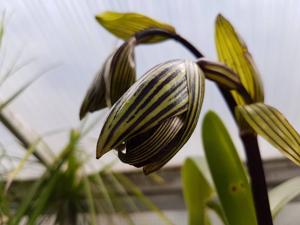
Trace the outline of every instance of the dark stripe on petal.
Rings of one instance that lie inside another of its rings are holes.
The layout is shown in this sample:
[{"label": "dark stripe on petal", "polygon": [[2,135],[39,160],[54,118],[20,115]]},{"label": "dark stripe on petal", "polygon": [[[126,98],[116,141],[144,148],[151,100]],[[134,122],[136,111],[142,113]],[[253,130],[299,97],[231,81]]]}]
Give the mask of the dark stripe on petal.
[{"label": "dark stripe on petal", "polygon": [[119,157],[123,162],[135,165],[136,166],[142,166],[144,161],[150,158],[158,152],[172,140],[183,126],[183,120],[179,117],[173,117],[168,119],[161,124],[155,128],[155,132],[150,135],[143,140],[143,134],[137,136],[131,141],[129,140],[126,145],[127,150],[125,155],[119,151]]},{"label": "dark stripe on petal", "polygon": [[188,140],[192,134],[196,126],[200,112],[203,100],[204,92],[204,75],[203,73],[196,64],[192,62],[186,61],[185,63],[187,71],[186,78],[187,76],[188,92],[189,96],[188,107],[185,120],[185,125],[171,143],[152,158],[148,160],[150,163],[144,166],[143,169],[145,174],[148,174],[157,170],[165,164],[179,151]]},{"label": "dark stripe on petal", "polygon": [[[172,61],[158,66],[153,69],[133,85],[116,103],[113,107],[102,129],[97,146],[97,156],[99,157],[110,149],[118,146],[127,139],[137,135],[137,131],[144,132],[157,125],[169,117],[175,116],[185,112],[188,100],[187,95],[187,89],[183,87],[186,83],[184,78],[186,69],[183,61],[178,60],[176,61]],[[145,105],[145,100],[150,101]],[[151,98],[147,98],[150,96],[154,96]],[[136,117],[132,117],[135,113]],[[154,117],[156,121],[152,121]],[[150,120],[152,124],[148,124]],[[144,107],[140,107],[142,104]],[[181,93],[178,92],[180,89]]]}]

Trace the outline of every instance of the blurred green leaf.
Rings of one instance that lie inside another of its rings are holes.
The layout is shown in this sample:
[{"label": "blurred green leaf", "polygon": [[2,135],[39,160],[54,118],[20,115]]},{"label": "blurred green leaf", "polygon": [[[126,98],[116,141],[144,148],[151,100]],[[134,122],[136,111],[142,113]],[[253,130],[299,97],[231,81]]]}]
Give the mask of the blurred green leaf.
[{"label": "blurred green leaf", "polygon": [[116,213],[116,210],[114,206],[113,201],[110,195],[109,188],[108,184],[106,183],[102,177],[102,173],[105,172],[102,170],[102,172],[98,172],[92,175],[91,176],[94,181],[95,184],[98,188],[99,186],[99,191],[101,195],[104,199],[105,205],[105,207],[103,207],[103,211],[108,214]]},{"label": "blurred green leaf", "polygon": [[91,225],[97,225],[96,218],[97,214],[96,214],[94,198],[93,199],[93,194],[91,188],[89,179],[85,176],[83,179],[84,186],[85,192],[86,195],[89,208],[89,214],[91,218]]},{"label": "blurred green leaf", "polygon": [[219,117],[214,112],[208,112],[205,117],[202,128],[203,142],[205,153],[218,195],[228,221],[230,225],[253,225],[257,224],[253,201],[250,188],[247,177],[234,145],[225,127]]},{"label": "blurred green leaf", "polygon": [[0,20],[0,49],[1,47],[4,34],[4,27],[5,15],[5,11],[4,11]]},{"label": "blurred green leaf", "polygon": [[23,198],[15,213],[11,218],[8,223],[8,225],[19,225],[22,218],[26,215],[31,211],[30,221],[27,223],[36,224],[36,219],[43,214],[46,208],[51,206],[53,202],[49,200],[54,189],[56,185],[61,183],[57,182],[61,175],[61,168],[69,158],[74,152],[75,147],[79,138],[79,134],[75,131],[73,129],[70,133],[70,138],[68,143],[57,158],[55,160],[52,165],[50,165],[40,178],[34,182],[33,186],[28,190],[28,194]]},{"label": "blurred green leaf", "polygon": [[30,205],[32,208],[32,210],[29,215],[30,215],[28,221],[27,220],[27,225],[33,225],[37,224],[37,219],[41,216],[42,216],[49,203],[49,198],[50,200],[51,195],[54,191],[55,190],[55,186],[59,179],[61,174],[60,175],[59,171],[56,171],[56,172],[52,174],[52,176],[48,179],[46,183],[43,184],[41,189],[39,189],[39,193],[38,194],[39,196],[34,203],[34,207],[32,207],[32,201]]},{"label": "blurred green leaf", "polygon": [[252,105],[239,106],[236,108],[236,112],[237,116],[242,116],[257,134],[261,135],[264,138],[271,144],[282,152],[285,156],[298,165],[300,165],[300,135],[293,127],[284,116],[283,114],[273,107],[267,105],[262,103],[250,104]]},{"label": "blurred green leaf", "polygon": [[[38,179],[30,189],[29,191],[28,189],[28,194],[23,198],[21,203],[18,208],[14,216],[9,220],[8,225],[19,225],[22,219],[28,212],[30,208],[31,208],[37,193],[39,193],[41,188],[48,177],[48,172],[50,171],[47,171],[43,176]],[[62,165],[60,164],[58,165],[59,167],[55,169],[57,169]]]},{"label": "blurred green leaf", "polygon": [[295,177],[281,184],[274,188],[269,192],[270,204],[271,209],[273,218],[277,216],[277,215],[281,210],[284,206],[296,197],[300,195],[300,177]]},{"label": "blurred green leaf", "polygon": [[10,200],[7,195],[5,191],[4,183],[1,180],[0,182],[0,224],[7,224],[7,221],[10,215]]},{"label": "blurred green leaf", "polygon": [[[17,53],[17,55],[12,61],[7,71],[5,71],[2,75],[1,73],[0,82],[0,87],[4,84],[6,80],[16,74],[20,71],[25,68],[29,65],[33,63],[36,60],[34,59],[30,59],[26,61],[19,64],[18,63],[22,56],[22,52],[24,51],[21,51]],[[1,67],[2,63],[3,65],[4,59],[1,63],[0,67]]]},{"label": "blurred green leaf", "polygon": [[208,202],[207,203],[207,207],[212,210],[217,214],[224,224],[225,225],[229,225],[229,224],[226,217],[221,205],[220,204],[218,200],[214,198],[215,199],[213,199]]},{"label": "blurred green leaf", "polygon": [[147,198],[139,188],[138,186],[137,186],[124,175],[120,173],[114,173],[115,177],[119,180],[120,184],[122,184],[128,191],[133,193],[135,197],[137,197],[140,202],[144,204],[147,208],[156,214],[164,223],[165,224],[169,224],[169,225],[173,224],[157,206]]},{"label": "blurred green leaf", "polygon": [[29,158],[34,152],[36,150],[36,146],[39,144],[40,140],[39,138],[38,140],[29,147],[24,156],[18,163],[16,167],[9,173],[7,178],[6,179],[5,191],[7,192],[7,191],[14,179],[20,171],[24,168],[25,164]]},{"label": "blurred green leaf", "polygon": [[[96,20],[107,30],[119,38],[126,40],[131,37],[136,33],[147,29],[154,28],[159,28],[170,32],[175,33],[175,29],[171,25],[157,21],[151,18],[141,14],[135,13],[122,13],[110,11],[107,11],[96,15]],[[159,42],[166,39],[166,37],[156,36],[157,37],[152,37],[144,41],[144,43],[152,43]]]},{"label": "blurred green leaf", "polygon": [[203,225],[207,224],[206,221],[206,206],[207,202],[211,199],[214,194],[214,192],[211,186],[205,177],[202,173],[200,168],[199,161],[193,158],[187,158],[184,163],[181,173],[182,178],[183,192],[185,201],[188,211],[189,225]]},{"label": "blurred green leaf", "polygon": [[52,67],[54,68],[49,68],[35,76],[20,87],[17,91],[7,98],[4,102],[0,102],[0,111],[6,107],[8,105],[14,100],[28,88],[36,81],[42,76],[56,68],[57,67]]},{"label": "blurred green leaf", "polygon": [[[219,14],[216,20],[215,33],[215,39],[218,56],[219,60],[227,65],[236,72],[239,76],[242,83],[246,89],[249,93],[251,97],[254,102],[264,102],[264,94],[262,82],[258,71],[255,65],[251,55],[245,43],[238,34],[228,20]],[[238,105],[243,105],[245,102],[241,96],[237,92],[233,91],[232,93]]]}]

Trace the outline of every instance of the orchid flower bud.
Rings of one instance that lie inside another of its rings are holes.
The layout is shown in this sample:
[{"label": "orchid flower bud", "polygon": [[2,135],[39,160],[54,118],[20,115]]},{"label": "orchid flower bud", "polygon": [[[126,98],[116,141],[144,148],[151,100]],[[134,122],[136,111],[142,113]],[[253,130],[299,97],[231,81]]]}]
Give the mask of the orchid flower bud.
[{"label": "orchid flower bud", "polygon": [[134,37],[129,39],[112,54],[108,58],[105,62],[100,71],[96,76],[90,87],[87,92],[80,109],[80,120],[89,112],[93,112],[102,109],[106,107],[111,107],[128,89],[136,80],[136,71],[134,57],[134,47],[136,41]]},{"label": "orchid flower bud", "polygon": [[159,169],[171,159],[183,146],[188,140],[192,134],[197,123],[199,116],[204,94],[204,73],[196,63],[190,61],[178,60],[174,60],[157,66],[150,70],[129,89],[115,104],[112,108],[103,127],[97,143],[97,158],[114,149],[118,151],[118,156],[121,161],[137,167],[143,167],[145,175]]}]

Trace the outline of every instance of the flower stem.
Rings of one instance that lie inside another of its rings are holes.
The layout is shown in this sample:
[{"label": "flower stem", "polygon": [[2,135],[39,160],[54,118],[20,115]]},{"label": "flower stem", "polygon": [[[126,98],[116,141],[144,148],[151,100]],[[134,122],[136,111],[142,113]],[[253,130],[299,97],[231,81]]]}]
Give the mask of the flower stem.
[{"label": "flower stem", "polygon": [[188,41],[184,38],[179,35],[178,34],[163,30],[154,28],[152,29],[150,29],[139,32],[135,34],[135,35],[137,42],[137,43],[141,43],[143,40],[147,38],[155,35],[164,36],[172,39],[178,42],[183,45],[197,58],[200,58],[205,56],[194,46]]},{"label": "flower stem", "polygon": [[[255,207],[258,225],[273,225],[269,202],[267,189],[264,171],[256,134],[250,132],[246,133],[241,132],[240,137],[243,143],[245,152],[246,152],[248,170],[251,178],[251,184]],[[136,33],[135,38],[136,36],[137,43],[142,42],[142,40],[148,37],[155,35],[165,36],[170,38],[180,43],[188,49],[196,58],[201,58],[205,56],[194,46],[188,41],[179,35],[178,34],[159,29],[149,29]],[[226,102],[232,115],[236,122],[234,110],[237,105],[230,92],[217,85],[219,90]]]},{"label": "flower stem", "polygon": [[259,200],[254,201],[256,210],[257,218],[259,220],[259,224],[272,225],[272,217],[269,205],[268,192],[267,192],[265,176],[261,157],[258,144],[257,137],[254,133],[241,133],[240,137],[241,137],[245,150],[247,158],[247,162],[249,173],[251,177],[252,183],[251,181],[253,196]]}]

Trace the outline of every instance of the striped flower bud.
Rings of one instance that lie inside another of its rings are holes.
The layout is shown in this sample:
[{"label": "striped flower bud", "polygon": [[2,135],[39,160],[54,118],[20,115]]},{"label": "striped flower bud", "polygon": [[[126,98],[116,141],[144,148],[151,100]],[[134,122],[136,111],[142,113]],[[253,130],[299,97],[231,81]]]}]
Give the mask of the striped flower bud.
[{"label": "striped flower bud", "polygon": [[87,92],[80,109],[80,120],[89,112],[93,112],[102,109],[106,107],[111,107],[128,89],[136,80],[136,73],[134,57],[134,47],[137,40],[133,37],[124,42],[114,53],[110,55],[95,78]]},{"label": "striped flower bud", "polygon": [[150,70],[129,89],[113,106],[100,134],[97,145],[97,151],[96,156],[99,158],[106,153],[113,149],[117,150],[120,160],[137,167],[143,167],[145,175],[159,169],[173,157],[183,146],[188,140],[193,132],[198,120],[203,99],[204,91],[204,74],[197,64],[191,61],[175,60],[157,66]]}]

